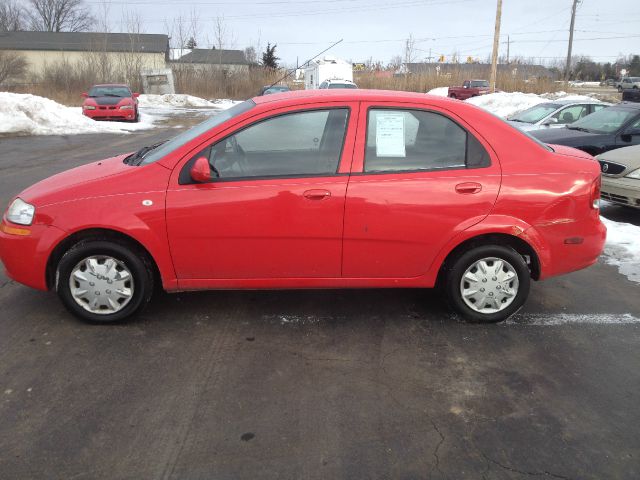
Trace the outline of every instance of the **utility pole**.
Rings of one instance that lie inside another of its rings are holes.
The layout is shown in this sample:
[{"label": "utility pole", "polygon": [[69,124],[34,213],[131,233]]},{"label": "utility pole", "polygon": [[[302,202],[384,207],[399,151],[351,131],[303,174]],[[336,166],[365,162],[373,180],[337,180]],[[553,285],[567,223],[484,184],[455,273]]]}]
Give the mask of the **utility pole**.
[{"label": "utility pole", "polygon": [[506,62],[508,66],[510,63],[510,38],[508,34],[507,41],[507,55]]},{"label": "utility pole", "polygon": [[494,39],[492,57],[491,75],[490,84],[491,91],[495,92],[496,88],[497,70],[498,53],[500,30],[501,18],[502,0],[497,0],[497,6],[495,26]]},{"label": "utility pole", "polygon": [[565,81],[568,81],[569,79],[571,64],[572,47],[575,19],[576,12],[577,6],[580,0],[573,0],[571,20],[570,25],[570,29],[568,49],[566,65],[565,74]]}]

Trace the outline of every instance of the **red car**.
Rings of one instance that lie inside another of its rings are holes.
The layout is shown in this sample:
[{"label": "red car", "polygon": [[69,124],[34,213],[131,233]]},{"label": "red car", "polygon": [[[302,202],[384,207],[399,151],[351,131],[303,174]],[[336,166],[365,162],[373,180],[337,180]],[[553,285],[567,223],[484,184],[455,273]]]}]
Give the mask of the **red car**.
[{"label": "red car", "polygon": [[600,173],[598,164],[589,154],[566,147],[546,146],[485,111],[462,102],[422,94],[358,90],[317,90],[268,95],[243,102],[166,142],[64,172],[29,187],[11,202],[0,226],[0,257],[12,279],[40,290],[56,290],[69,311],[91,322],[115,322],[138,312],[149,300],[156,281],[166,290],[403,287],[427,288],[442,285],[453,308],[465,318],[480,322],[506,319],[524,304],[531,282],[580,269],[595,263],[605,242],[605,228],[599,218]]},{"label": "red car", "polygon": [[81,94],[84,98],[82,109],[84,115],[95,120],[113,120],[139,122],[138,99],[140,93],[133,93],[127,84],[105,84],[103,85],[94,85],[88,92]]}]

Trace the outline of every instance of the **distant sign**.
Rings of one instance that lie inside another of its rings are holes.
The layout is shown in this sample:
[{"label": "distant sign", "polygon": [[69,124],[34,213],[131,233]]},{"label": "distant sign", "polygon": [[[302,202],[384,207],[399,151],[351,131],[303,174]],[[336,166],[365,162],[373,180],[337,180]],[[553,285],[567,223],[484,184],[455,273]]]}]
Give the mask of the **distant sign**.
[{"label": "distant sign", "polygon": [[364,71],[366,70],[366,66],[365,63],[353,63],[353,71]]}]

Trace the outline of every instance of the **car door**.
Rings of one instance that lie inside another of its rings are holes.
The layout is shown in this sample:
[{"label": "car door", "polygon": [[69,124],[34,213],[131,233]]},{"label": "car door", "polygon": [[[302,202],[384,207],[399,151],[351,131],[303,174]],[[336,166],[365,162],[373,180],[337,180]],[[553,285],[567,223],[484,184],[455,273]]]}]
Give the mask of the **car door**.
[{"label": "car door", "polygon": [[640,144],[640,115],[622,128],[620,134],[616,136],[615,140],[616,144],[615,148],[619,148],[623,147],[636,145]]},{"label": "car door", "polygon": [[468,124],[444,110],[434,107],[426,108],[421,104],[397,106],[387,103],[362,104],[352,173],[348,188],[345,209],[343,276],[362,278],[409,278],[424,275],[438,253],[453,236],[480,221],[489,213],[496,199],[501,179],[500,165],[486,141],[478,136]]},{"label": "car door", "polygon": [[[357,103],[325,104],[320,107],[298,107],[293,110],[276,110],[249,120],[222,138],[217,138],[191,154],[173,179],[167,194],[167,226],[173,260],[181,288],[231,285],[212,281],[216,279],[262,279],[324,277],[340,277],[341,265],[344,201],[352,152],[354,123],[357,116]],[[189,174],[192,163],[203,156],[207,158],[214,174],[210,182],[194,183]]]}]

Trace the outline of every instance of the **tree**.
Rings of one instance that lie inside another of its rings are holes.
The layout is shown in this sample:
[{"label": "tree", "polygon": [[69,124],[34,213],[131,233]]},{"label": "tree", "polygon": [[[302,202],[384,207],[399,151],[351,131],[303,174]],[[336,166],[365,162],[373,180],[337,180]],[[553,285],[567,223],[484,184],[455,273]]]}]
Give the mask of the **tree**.
[{"label": "tree", "polygon": [[640,56],[638,55],[633,55],[629,65],[629,76],[640,76]]},{"label": "tree", "polygon": [[268,43],[265,51],[262,55],[262,66],[267,69],[278,69],[278,61],[280,58],[275,55],[275,50],[278,44],[275,44],[272,46]]},{"label": "tree", "polygon": [[389,69],[395,71],[399,70],[402,66],[403,60],[402,56],[398,55],[392,56],[388,66]]},{"label": "tree", "polygon": [[244,51],[245,57],[248,63],[251,64],[257,64],[257,54],[255,48],[252,46],[250,46],[244,49]]},{"label": "tree", "polygon": [[84,4],[83,0],[29,0],[31,7],[29,14],[31,27],[34,30],[39,31],[60,32],[65,31],[72,32],[89,31],[96,21],[95,18],[91,15],[90,11]]},{"label": "tree", "polygon": [[194,49],[197,47],[197,43],[194,37],[192,37],[194,36],[190,37],[185,46],[185,48],[190,49]]},{"label": "tree", "polygon": [[10,78],[22,77],[26,72],[28,64],[25,58],[21,55],[14,53],[0,51],[0,85],[6,80]]},{"label": "tree", "polygon": [[7,31],[16,31],[24,29],[25,23],[25,12],[23,8],[13,0],[0,0],[0,32]]}]

